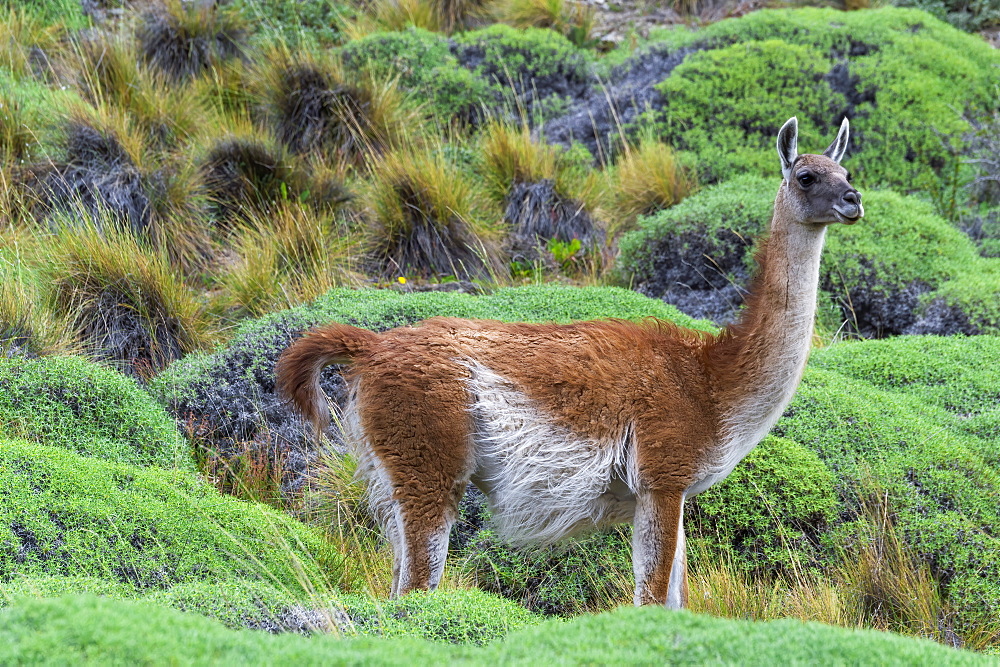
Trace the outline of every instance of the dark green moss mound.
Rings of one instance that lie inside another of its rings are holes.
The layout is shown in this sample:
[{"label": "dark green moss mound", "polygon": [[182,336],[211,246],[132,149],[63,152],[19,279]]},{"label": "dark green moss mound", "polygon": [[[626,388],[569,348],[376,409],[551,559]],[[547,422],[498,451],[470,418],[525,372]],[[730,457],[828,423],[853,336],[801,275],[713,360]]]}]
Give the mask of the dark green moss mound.
[{"label": "dark green moss mound", "polygon": [[83,455],[136,465],[153,465],[161,467],[192,469],[192,459],[189,446],[180,435],[174,421],[133,380],[114,371],[77,357],[50,357],[34,359],[0,357],[0,420],[5,437],[23,437],[42,444],[65,448]]},{"label": "dark green moss mound", "polygon": [[328,664],[433,665],[462,663],[471,665],[684,664],[722,663],[748,665],[799,664],[888,664],[985,665],[993,662],[987,657],[889,633],[840,629],[816,623],[782,620],[765,623],[720,619],[651,607],[620,609],[610,613],[580,618],[570,622],[552,621],[513,633],[503,641],[482,648],[449,646],[409,638],[395,639],[278,636],[229,630],[210,620],[147,604],[122,602],[84,596],[56,599],[22,601],[0,613],[0,662],[16,664],[52,663],[93,664],[175,663],[180,664]]},{"label": "dark green moss mound", "polygon": [[474,575],[477,587],[517,602],[530,610],[547,615],[570,616],[606,608],[616,603],[634,584],[621,581],[621,574],[631,570],[631,529],[618,527],[576,539],[564,541],[554,546],[518,549],[506,543],[489,528],[489,519],[485,518],[486,527],[473,535],[461,552],[462,567]]},{"label": "dark green moss mound", "polygon": [[769,437],[750,453],[724,481],[693,498],[685,520],[689,538],[694,547],[708,548],[714,556],[720,555],[734,567],[758,573],[791,572],[804,566],[819,566],[827,556],[820,538],[834,522],[838,503],[832,473],[814,452],[788,439]]},{"label": "dark green moss mound", "polygon": [[[821,267],[820,321],[833,330],[843,326],[866,337],[906,334],[994,333],[1000,329],[1000,261],[979,256],[971,239],[935,214],[927,203],[889,191],[864,191],[866,217],[858,225],[829,227]],[[766,231],[779,181],[744,175],[702,191],[671,208],[638,220],[639,229],[622,236],[618,266],[624,280],[646,295],[659,297],[688,313],[722,322],[733,319],[752,266],[749,243]]]},{"label": "dark green moss mound", "polygon": [[0,509],[0,578],[6,581],[20,577],[55,576],[91,577],[121,583],[136,590],[167,589],[179,583],[217,582],[235,579],[260,580],[290,590],[303,590],[313,582],[338,580],[340,557],[319,533],[275,511],[220,495],[214,488],[185,472],[139,468],[82,457],[59,448],[8,440],[0,443],[0,484],[7,498]]},{"label": "dark green moss mound", "polygon": [[551,117],[564,109],[569,102],[587,93],[591,79],[588,61],[584,51],[577,49],[565,36],[548,29],[532,28],[518,30],[503,24],[496,24],[482,30],[467,32],[455,37],[457,58],[462,65],[489,83],[500,111],[517,114],[520,107],[526,110],[530,119]]},{"label": "dark green moss mound", "polygon": [[438,591],[430,593],[415,591],[398,600],[376,600],[367,596],[347,596],[340,599],[356,633],[388,637],[410,636],[456,644],[471,644],[484,645],[499,639],[511,632],[527,626],[536,624],[542,620],[521,606],[476,589]]},{"label": "dark green moss mound", "polygon": [[[829,370],[809,368],[795,399],[773,431],[813,450],[833,474],[839,499],[842,534],[851,534],[850,517],[865,514],[862,506],[868,494],[885,492],[892,517],[908,549],[931,568],[957,612],[953,627],[961,636],[1000,612],[1000,544],[993,528],[1000,524],[1000,508],[995,501],[1000,494],[997,442],[978,438],[963,431],[954,415],[901,391],[886,391]],[[933,367],[932,354],[925,355],[923,363],[913,360],[900,364],[903,374],[908,367]],[[851,359],[865,356],[865,347],[877,343],[851,344]],[[836,368],[836,357],[826,360],[819,354],[819,364]]]},{"label": "dark green moss mound", "polygon": [[282,42],[293,48],[300,49],[325,48],[341,43],[344,39],[342,32],[346,20],[355,15],[357,10],[348,3],[343,3],[336,0],[300,0],[292,1],[254,0],[233,0],[232,5],[245,17],[255,36],[256,40],[263,43]]},{"label": "dark green moss mound", "polygon": [[812,8],[755,12],[741,18],[722,21],[695,33],[673,32],[665,41],[676,49],[694,45],[704,49],[688,56],[660,86],[662,105],[649,115],[661,138],[675,147],[696,153],[706,178],[717,181],[748,170],[770,175],[774,138],[788,115],[799,116],[801,148],[816,153],[828,144],[839,119],[846,114],[852,122],[849,164],[862,187],[891,187],[907,192],[920,190],[942,195],[957,174],[972,169],[960,161],[973,132],[969,119],[991,115],[1000,105],[995,90],[999,54],[980,38],[965,34],[923,12],[893,8],[848,13]]},{"label": "dark green moss mound", "polygon": [[491,100],[487,81],[474,75],[469,69],[461,67],[452,52],[449,40],[440,35],[417,28],[410,28],[404,31],[374,33],[348,43],[342,52],[346,65],[352,68],[365,68],[379,79],[395,78],[400,86],[428,105],[428,114],[442,120],[454,118],[467,121],[478,120],[484,103]]}]

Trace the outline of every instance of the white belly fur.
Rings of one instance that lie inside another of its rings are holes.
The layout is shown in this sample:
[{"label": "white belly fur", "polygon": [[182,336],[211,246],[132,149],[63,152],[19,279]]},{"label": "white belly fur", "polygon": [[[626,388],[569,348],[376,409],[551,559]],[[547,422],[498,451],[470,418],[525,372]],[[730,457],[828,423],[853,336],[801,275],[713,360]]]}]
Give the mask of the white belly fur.
[{"label": "white belly fur", "polygon": [[470,372],[469,387],[472,400],[470,408],[474,423],[473,444],[475,455],[474,481],[488,497],[498,532],[513,543],[551,543],[566,535],[589,528],[632,520],[635,511],[634,476],[627,461],[632,460],[627,433],[603,442],[587,439],[557,425],[528,397],[511,382],[478,362],[466,362]]}]

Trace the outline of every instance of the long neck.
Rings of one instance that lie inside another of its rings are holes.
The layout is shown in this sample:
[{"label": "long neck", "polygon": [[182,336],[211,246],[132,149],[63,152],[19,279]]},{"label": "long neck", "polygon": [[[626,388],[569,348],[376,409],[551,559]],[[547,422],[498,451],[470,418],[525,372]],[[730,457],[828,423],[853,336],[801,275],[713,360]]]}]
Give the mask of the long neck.
[{"label": "long neck", "polygon": [[800,379],[809,353],[815,313],[821,251],[826,227],[800,224],[789,220],[782,186],[776,199],[770,234],[758,252],[759,269],[754,280],[741,319],[720,335],[707,357],[710,372],[715,380],[717,409],[722,420],[722,437],[756,438],[750,447],[762,438],[778,418],[791,398]]}]

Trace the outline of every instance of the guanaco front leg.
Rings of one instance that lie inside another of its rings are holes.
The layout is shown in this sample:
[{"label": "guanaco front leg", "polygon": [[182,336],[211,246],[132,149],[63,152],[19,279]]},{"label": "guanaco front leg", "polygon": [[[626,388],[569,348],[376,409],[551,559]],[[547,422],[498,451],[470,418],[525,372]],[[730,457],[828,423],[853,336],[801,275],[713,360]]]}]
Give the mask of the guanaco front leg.
[{"label": "guanaco front leg", "polygon": [[635,604],[665,604],[668,608],[679,609],[687,606],[686,557],[686,548],[683,524],[684,492],[646,492],[638,495],[634,522],[633,545],[633,569],[635,576]]}]

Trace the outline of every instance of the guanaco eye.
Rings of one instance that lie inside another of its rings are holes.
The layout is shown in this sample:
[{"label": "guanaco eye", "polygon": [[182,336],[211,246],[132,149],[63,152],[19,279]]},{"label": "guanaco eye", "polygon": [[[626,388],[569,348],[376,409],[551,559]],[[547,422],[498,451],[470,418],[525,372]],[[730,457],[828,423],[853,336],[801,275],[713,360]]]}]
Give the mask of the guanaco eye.
[{"label": "guanaco eye", "polygon": [[849,183],[852,182],[852,176],[851,172],[847,172],[846,177],[846,179]]},{"label": "guanaco eye", "polygon": [[808,173],[805,173],[798,176],[798,181],[802,187],[807,187],[812,184],[815,180],[814,176]]}]

